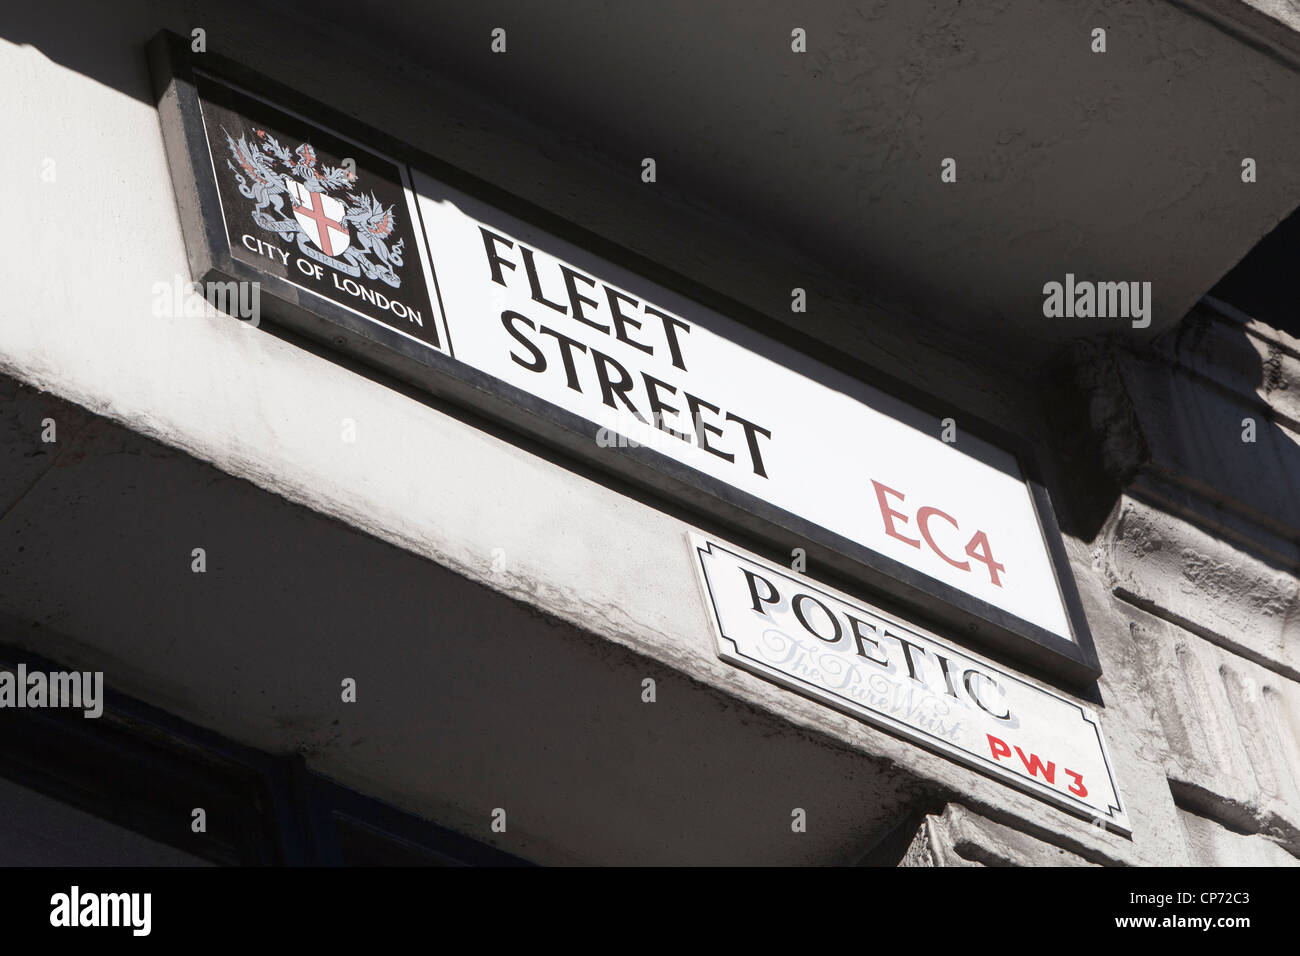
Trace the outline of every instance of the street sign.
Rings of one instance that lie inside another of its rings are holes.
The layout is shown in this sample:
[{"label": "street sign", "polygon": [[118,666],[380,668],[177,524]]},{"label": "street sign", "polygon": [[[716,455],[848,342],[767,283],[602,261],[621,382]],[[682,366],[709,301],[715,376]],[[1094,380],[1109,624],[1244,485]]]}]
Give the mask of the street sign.
[{"label": "street sign", "polygon": [[208,53],[192,64],[185,43],[164,34],[152,47],[164,131],[195,279],[257,283],[268,318],[485,415],[784,551],[802,549],[812,567],[854,580],[975,641],[1080,683],[1100,673],[1047,495],[1033,474],[1033,456],[1011,438],[964,416],[936,412],[915,383],[899,383],[799,339],[797,334],[504,193],[337,112]]},{"label": "street sign", "polygon": [[692,533],[689,537],[699,579],[715,630],[719,658],[942,754],[1118,833],[1131,833],[1097,715],[1088,708],[981,659],[890,614],[733,547]]}]

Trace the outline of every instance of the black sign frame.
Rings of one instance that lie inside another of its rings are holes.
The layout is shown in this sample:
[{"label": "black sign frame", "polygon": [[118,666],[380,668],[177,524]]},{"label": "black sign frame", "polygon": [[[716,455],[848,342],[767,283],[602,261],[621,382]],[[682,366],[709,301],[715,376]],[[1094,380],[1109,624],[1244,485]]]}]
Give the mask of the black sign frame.
[{"label": "black sign frame", "polygon": [[1015,456],[1032,500],[1074,641],[1070,640],[644,446],[600,448],[595,440],[599,425],[458,361],[433,349],[231,256],[196,86],[195,70],[256,93],[259,97],[423,173],[787,345],[810,357],[942,419],[933,397],[719,293],[317,101],[213,52],[193,54],[184,38],[163,30],[149,44],[148,53],[161,125],[192,276],[198,282],[259,282],[268,320],[525,434],[585,463],[770,545],[786,549],[793,539],[805,547],[810,564],[825,569],[845,583],[868,587],[877,601],[892,601],[955,632],[959,644],[967,640],[1071,684],[1085,686],[1099,678],[1101,669],[1055,515],[1031,444],[989,423],[964,414],[963,429]]}]

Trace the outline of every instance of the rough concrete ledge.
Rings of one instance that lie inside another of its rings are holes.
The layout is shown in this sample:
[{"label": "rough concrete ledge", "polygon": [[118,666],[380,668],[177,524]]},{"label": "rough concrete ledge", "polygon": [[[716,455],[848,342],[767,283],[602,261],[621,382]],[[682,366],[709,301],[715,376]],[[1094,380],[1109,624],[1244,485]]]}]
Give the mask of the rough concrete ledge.
[{"label": "rough concrete ledge", "polygon": [[1234,831],[1213,820],[1180,808],[1179,813],[1195,863],[1202,866],[1300,866],[1300,861],[1265,836]]},{"label": "rough concrete ledge", "polygon": [[948,804],[942,813],[926,815],[898,865],[905,867],[1047,866],[1096,866],[1078,855],[976,814],[958,804]]},{"label": "rough concrete ledge", "polygon": [[1130,626],[1143,674],[1143,697],[1163,727],[1167,746],[1166,771],[1177,802],[1183,810],[1189,809],[1239,832],[1262,835],[1300,858],[1300,791],[1292,769],[1300,764],[1300,685],[1160,619],[1130,608]]},{"label": "rough concrete ledge", "polygon": [[1289,679],[1300,679],[1300,584],[1292,574],[1257,559],[1202,530],[1125,495],[1104,534],[1098,552],[1103,573],[1117,596]]}]

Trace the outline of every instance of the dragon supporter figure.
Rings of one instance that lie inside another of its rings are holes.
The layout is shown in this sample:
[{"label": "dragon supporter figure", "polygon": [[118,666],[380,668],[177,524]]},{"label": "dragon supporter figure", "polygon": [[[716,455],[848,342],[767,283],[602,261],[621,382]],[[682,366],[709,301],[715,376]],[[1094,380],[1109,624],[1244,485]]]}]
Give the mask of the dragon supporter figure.
[{"label": "dragon supporter figure", "polygon": [[403,239],[389,246],[397,223],[393,205],[386,206],[372,193],[354,191],[356,176],[350,169],[322,164],[311,144],[303,143],[291,152],[265,130],[257,129],[252,143],[242,131],[237,140],[223,128],[231,154],[226,163],[235,177],[241,195],[257,203],[251,215],[257,225],[288,240],[296,240],[300,253],[355,278],[363,274],[397,289],[402,282],[395,271],[403,265]]}]

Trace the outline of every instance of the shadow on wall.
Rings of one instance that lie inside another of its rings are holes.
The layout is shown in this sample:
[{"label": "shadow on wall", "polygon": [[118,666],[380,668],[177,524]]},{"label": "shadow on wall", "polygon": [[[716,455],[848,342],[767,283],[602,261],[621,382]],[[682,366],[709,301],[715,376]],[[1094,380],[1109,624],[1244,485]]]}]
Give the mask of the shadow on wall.
[{"label": "shadow on wall", "polygon": [[1300,209],[1296,209],[1259,242],[1245,258],[1216,284],[1209,294],[1216,299],[1228,303],[1247,315],[1300,340],[1300,289],[1295,278],[1300,272]]},{"label": "shadow on wall", "polygon": [[[1293,275],[1300,253],[1300,214],[1297,210],[1267,236],[1173,329],[1140,351],[1115,338],[1079,343],[1058,367],[1061,390],[1052,410],[1057,458],[1068,493],[1060,517],[1065,531],[1086,541],[1095,540],[1122,492],[1135,489],[1171,513],[1180,513],[1222,539],[1244,544],[1274,567],[1291,570],[1300,567],[1300,436],[1300,352],[1287,337],[1300,337],[1300,315]],[[1280,337],[1248,328],[1252,319],[1282,332]]]},{"label": "shadow on wall", "polygon": [[[195,17],[185,15],[197,5],[165,2],[161,0],[116,0],[112,3],[0,4],[0,41],[33,48],[42,57],[151,106],[154,100],[147,62],[143,54],[144,45],[163,23],[182,24]],[[140,57],[123,57],[122,49],[123,40],[137,43],[142,51]],[[17,80],[20,91],[24,80],[20,75]]]}]

